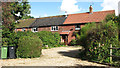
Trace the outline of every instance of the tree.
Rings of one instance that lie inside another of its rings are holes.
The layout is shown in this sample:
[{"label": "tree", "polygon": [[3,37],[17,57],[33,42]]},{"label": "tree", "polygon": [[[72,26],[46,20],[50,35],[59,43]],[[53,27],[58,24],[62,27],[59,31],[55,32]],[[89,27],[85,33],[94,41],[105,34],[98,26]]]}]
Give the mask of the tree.
[{"label": "tree", "polygon": [[14,15],[14,16],[16,20],[29,18],[32,17],[27,14],[30,14],[30,7],[31,9],[29,2],[26,0],[21,1],[23,2],[12,2],[10,5],[12,8],[11,14]]},{"label": "tree", "polygon": [[118,25],[119,33],[119,41],[120,39],[120,16],[115,16],[115,14],[111,14],[113,15],[107,15],[105,19],[105,22],[107,22],[111,20],[112,21]]},{"label": "tree", "polygon": [[7,31],[9,34],[9,30],[11,32],[13,32],[15,28],[15,21],[19,20],[20,19],[33,18],[27,14],[30,14],[30,6],[29,2],[26,1],[28,0],[24,0],[21,2],[2,2],[2,12],[3,10],[2,17],[3,30],[3,34],[7,35],[6,34]]},{"label": "tree", "polygon": [[32,17],[27,14],[30,14],[30,7],[29,2],[26,1],[28,0],[23,0],[23,2],[2,2],[2,38],[8,38],[8,41],[12,43],[14,43],[14,41],[11,42],[11,40],[16,39],[13,37],[15,34],[14,32],[15,28],[15,22],[20,19],[23,19],[30,18]]}]

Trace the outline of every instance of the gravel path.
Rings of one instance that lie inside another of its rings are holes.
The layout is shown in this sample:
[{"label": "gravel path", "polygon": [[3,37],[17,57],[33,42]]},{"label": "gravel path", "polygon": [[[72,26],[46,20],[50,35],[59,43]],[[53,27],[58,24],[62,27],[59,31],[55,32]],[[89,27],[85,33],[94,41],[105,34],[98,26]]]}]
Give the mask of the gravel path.
[{"label": "gravel path", "polygon": [[89,62],[84,60],[78,59],[76,57],[80,51],[78,50],[82,48],[80,47],[56,47],[58,48],[44,49],[42,50],[42,54],[40,58],[25,59],[12,59],[4,60],[0,60],[2,66],[104,66],[106,65],[96,64],[98,63]]}]

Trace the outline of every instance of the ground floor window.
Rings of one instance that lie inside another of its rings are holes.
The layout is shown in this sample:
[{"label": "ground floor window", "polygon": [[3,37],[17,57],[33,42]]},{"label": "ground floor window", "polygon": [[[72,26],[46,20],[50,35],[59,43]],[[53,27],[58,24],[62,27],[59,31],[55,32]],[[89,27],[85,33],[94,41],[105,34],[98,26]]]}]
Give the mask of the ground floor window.
[{"label": "ground floor window", "polygon": [[51,26],[51,31],[58,31],[58,26]]},{"label": "ground floor window", "polygon": [[32,28],[32,32],[38,32],[38,28]]},{"label": "ground floor window", "polygon": [[75,25],[75,30],[80,30],[80,25]]},{"label": "ground floor window", "polygon": [[25,28],[23,28],[22,31],[25,32]]}]

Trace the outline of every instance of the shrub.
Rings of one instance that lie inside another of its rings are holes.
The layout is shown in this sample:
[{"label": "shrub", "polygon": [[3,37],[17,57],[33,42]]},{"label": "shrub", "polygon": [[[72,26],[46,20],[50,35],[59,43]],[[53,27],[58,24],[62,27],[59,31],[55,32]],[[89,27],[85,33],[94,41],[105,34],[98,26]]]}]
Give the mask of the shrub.
[{"label": "shrub", "polygon": [[91,31],[93,30],[91,29],[97,28],[95,26],[97,25],[94,23],[88,23],[90,24],[86,24],[85,27],[82,28],[80,34],[81,35],[77,37],[77,44],[79,44],[85,48],[85,49],[89,48],[87,46],[89,42],[87,41],[88,31],[92,30]]},{"label": "shrub", "polygon": [[19,38],[17,52],[16,53],[17,57],[25,58],[29,58],[40,57],[42,48],[42,41],[38,38],[40,37],[33,35],[35,36],[24,36],[20,38]]},{"label": "shrub", "polygon": [[55,46],[60,44],[60,35],[58,33],[54,33],[47,31],[41,31],[36,33],[42,41],[43,43],[43,45],[48,45],[50,47],[55,47]]},{"label": "shrub", "polygon": [[20,31],[16,32],[14,32],[9,34],[8,37],[9,35],[9,41],[8,45],[12,45],[17,46],[18,44],[19,38],[21,38],[23,36],[31,36],[35,35],[33,32],[29,31],[24,32]]},{"label": "shrub", "polygon": [[76,46],[76,40],[74,39],[72,39],[70,43],[70,45],[74,46],[75,44]]},{"label": "shrub", "polygon": [[[120,45],[118,43],[118,28],[116,24],[112,21],[110,21],[106,23],[104,22],[105,23],[100,23],[96,25],[97,24],[92,23],[94,24],[89,24],[85,25],[81,31],[80,39],[77,41],[80,41],[79,45],[80,44],[85,48],[85,52],[84,52],[86,57],[88,58],[88,56],[90,60],[93,60],[101,62],[109,62],[109,58],[110,59],[108,55],[110,54],[108,53],[110,53],[108,48],[109,48],[112,43],[113,47],[120,47]],[[113,51],[115,51],[114,49]]]},{"label": "shrub", "polygon": [[56,32],[54,34],[53,32],[55,40],[56,44],[56,45],[60,45],[61,40],[60,42],[61,39],[60,34]]},{"label": "shrub", "polygon": [[2,44],[3,46],[7,46],[9,41],[9,39],[7,38],[2,38]]}]

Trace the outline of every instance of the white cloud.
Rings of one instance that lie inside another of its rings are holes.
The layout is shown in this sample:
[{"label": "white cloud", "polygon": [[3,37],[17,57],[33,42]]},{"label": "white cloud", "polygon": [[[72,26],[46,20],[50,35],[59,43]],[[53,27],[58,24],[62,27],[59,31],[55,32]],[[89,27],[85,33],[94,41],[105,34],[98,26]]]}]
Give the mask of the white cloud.
[{"label": "white cloud", "polygon": [[120,0],[104,0],[102,4],[100,5],[104,8],[101,10],[115,10],[115,14],[118,15],[118,3]]},{"label": "white cloud", "polygon": [[27,14],[34,17],[35,18],[39,18],[41,16],[31,14]]},{"label": "white cloud", "polygon": [[45,14],[41,17],[47,17],[49,15]]},{"label": "white cloud", "polygon": [[77,1],[75,0],[63,0],[62,3],[61,8],[60,6],[61,11],[67,11],[67,13],[72,13],[80,11],[80,9],[79,9],[77,4],[76,6]]}]

